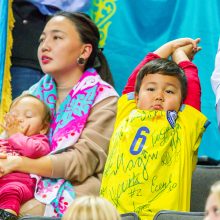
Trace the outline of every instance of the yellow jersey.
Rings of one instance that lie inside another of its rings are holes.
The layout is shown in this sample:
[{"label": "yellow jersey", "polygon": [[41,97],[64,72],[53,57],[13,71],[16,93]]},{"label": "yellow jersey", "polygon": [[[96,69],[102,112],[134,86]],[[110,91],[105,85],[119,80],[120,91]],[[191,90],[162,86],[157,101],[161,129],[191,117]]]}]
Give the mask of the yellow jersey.
[{"label": "yellow jersey", "polygon": [[203,133],[208,124],[207,118],[202,113],[190,106],[183,105],[178,113],[171,111],[142,110],[136,109],[136,105],[131,93],[122,96],[119,100],[118,105],[118,111],[114,131],[110,143],[109,153],[104,171],[100,194],[114,204],[120,213],[132,212],[136,212],[142,220],[146,220],[153,219],[154,215],[160,210],[168,210],[189,211],[190,205],[191,183],[192,173],[197,161],[197,152],[201,139]]}]

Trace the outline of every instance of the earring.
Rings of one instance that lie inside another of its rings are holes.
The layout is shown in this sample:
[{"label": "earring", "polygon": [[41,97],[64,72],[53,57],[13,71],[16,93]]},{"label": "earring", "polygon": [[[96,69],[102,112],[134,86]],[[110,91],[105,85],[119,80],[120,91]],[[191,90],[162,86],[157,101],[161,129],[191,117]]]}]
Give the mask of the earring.
[{"label": "earring", "polygon": [[85,63],[85,59],[81,57],[78,57],[77,59],[77,63],[80,65],[84,65]]}]

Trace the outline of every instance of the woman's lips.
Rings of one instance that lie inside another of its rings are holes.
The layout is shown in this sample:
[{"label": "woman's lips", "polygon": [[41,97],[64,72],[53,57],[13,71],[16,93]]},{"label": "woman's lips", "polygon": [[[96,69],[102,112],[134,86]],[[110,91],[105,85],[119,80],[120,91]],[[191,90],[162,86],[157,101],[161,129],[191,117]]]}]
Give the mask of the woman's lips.
[{"label": "woman's lips", "polygon": [[50,57],[46,56],[42,56],[41,61],[43,64],[48,64],[52,59]]}]

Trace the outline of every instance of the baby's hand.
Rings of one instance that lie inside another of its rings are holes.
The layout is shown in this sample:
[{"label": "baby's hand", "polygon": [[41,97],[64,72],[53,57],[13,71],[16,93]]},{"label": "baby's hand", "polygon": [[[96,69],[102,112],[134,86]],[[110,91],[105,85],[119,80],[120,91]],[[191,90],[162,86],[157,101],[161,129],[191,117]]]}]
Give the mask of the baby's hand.
[{"label": "baby's hand", "polygon": [[7,133],[8,137],[9,137],[14,134],[19,133],[23,133],[23,127],[21,125],[21,121],[19,121],[17,117],[14,115],[10,113],[7,113],[5,117],[5,124],[3,128],[4,128]]}]

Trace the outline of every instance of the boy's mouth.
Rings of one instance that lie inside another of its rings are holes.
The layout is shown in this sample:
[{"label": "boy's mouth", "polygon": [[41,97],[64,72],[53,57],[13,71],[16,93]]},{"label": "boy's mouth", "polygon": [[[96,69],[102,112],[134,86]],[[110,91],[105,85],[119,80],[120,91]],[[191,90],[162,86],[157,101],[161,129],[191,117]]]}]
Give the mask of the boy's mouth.
[{"label": "boy's mouth", "polygon": [[157,104],[155,106],[154,104],[152,108],[155,110],[163,110],[163,107],[161,105]]}]

